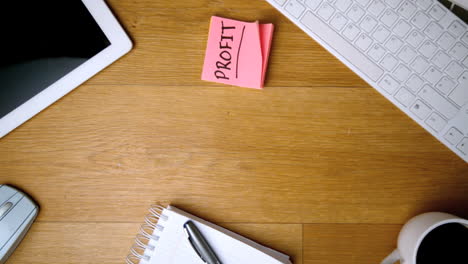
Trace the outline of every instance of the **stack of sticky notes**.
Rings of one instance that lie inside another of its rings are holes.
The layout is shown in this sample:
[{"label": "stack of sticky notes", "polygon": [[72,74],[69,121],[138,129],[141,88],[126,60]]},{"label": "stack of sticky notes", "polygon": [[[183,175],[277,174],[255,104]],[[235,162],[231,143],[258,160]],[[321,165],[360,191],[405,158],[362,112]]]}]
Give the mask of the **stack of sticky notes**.
[{"label": "stack of sticky notes", "polygon": [[260,24],[256,22],[249,23],[213,16],[211,19],[208,41],[202,75],[202,80],[210,81],[238,86],[259,89],[263,88],[274,27],[272,24]]}]

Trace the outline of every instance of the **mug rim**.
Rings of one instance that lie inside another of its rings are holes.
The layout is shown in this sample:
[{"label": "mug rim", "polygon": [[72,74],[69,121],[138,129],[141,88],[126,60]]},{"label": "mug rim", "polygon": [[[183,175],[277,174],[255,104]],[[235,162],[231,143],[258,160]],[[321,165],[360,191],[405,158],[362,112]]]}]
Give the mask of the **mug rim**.
[{"label": "mug rim", "polygon": [[416,259],[418,251],[419,251],[420,245],[425,237],[431,232],[438,227],[446,224],[453,223],[457,223],[465,225],[466,228],[468,228],[468,220],[461,218],[456,218],[446,219],[436,223],[432,225],[426,230],[424,232],[418,239],[416,245],[415,249],[413,253],[412,260],[413,263],[416,264]]}]

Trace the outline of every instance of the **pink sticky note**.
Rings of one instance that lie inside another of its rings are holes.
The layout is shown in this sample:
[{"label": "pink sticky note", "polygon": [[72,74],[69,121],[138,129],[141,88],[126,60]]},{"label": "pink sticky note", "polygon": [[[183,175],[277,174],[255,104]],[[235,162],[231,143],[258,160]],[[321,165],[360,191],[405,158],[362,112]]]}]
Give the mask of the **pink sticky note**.
[{"label": "pink sticky note", "polygon": [[210,81],[244,87],[259,89],[263,88],[266,71],[271,44],[274,26],[271,24],[260,24],[257,22],[250,23],[213,16],[211,20],[210,28],[202,76],[202,80]]}]

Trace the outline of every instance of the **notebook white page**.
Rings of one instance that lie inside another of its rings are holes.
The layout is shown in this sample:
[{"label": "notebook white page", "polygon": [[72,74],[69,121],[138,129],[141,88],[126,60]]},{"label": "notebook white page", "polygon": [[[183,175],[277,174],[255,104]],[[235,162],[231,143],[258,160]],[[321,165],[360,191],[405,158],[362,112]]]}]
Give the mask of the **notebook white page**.
[{"label": "notebook white page", "polygon": [[155,246],[153,251],[147,249],[144,254],[150,257],[148,260],[141,259],[140,264],[204,264],[193,248],[188,240],[184,231],[183,226],[188,220],[192,220],[197,226],[220,260],[224,264],[292,264],[288,256],[261,245],[232,232],[201,219],[176,208],[170,206],[161,213],[166,217],[161,217],[158,222],[158,225],[163,227],[163,229],[156,228],[152,234],[159,237],[158,241],[152,240],[148,241],[150,245]]}]

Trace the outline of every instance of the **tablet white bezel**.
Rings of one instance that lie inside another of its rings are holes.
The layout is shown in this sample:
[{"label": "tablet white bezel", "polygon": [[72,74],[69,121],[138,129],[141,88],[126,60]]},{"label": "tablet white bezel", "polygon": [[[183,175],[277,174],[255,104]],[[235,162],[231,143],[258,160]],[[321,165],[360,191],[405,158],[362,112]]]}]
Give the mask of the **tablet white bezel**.
[{"label": "tablet white bezel", "polygon": [[131,50],[133,45],[131,41],[119,23],[103,0],[81,0],[87,8],[108,39],[111,44],[106,48],[66,75],[0,119],[0,138],[4,136],[17,127],[28,120],[87,80]]}]

